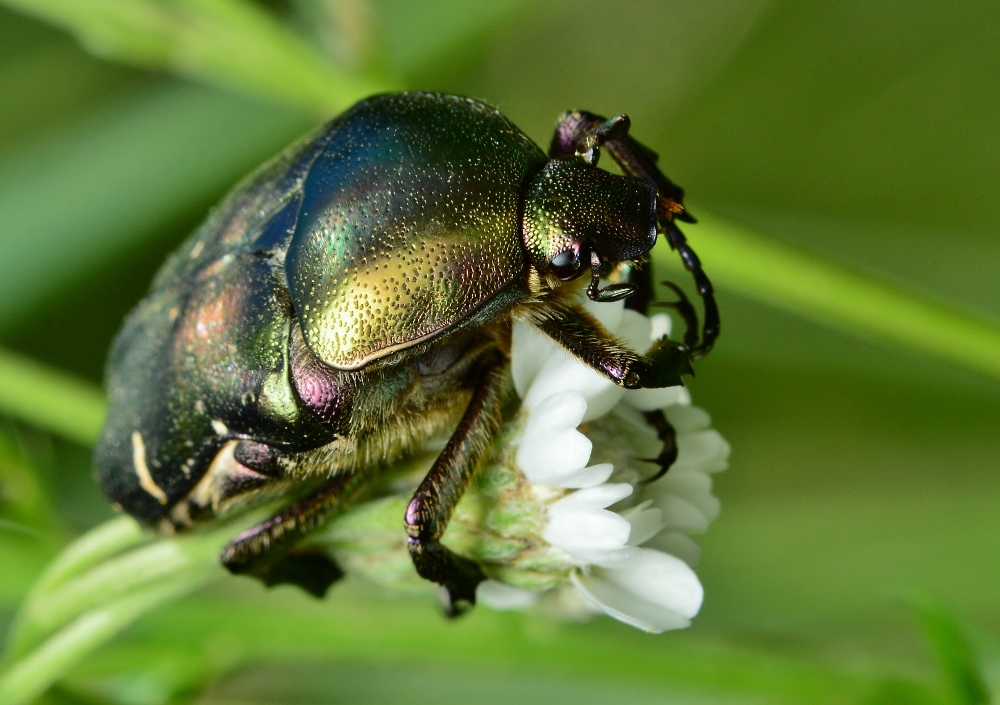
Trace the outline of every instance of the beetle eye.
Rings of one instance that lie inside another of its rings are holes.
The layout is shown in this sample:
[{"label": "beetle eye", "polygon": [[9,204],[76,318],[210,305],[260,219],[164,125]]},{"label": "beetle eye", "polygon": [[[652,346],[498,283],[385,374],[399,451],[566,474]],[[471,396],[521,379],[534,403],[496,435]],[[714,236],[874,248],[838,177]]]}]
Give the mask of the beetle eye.
[{"label": "beetle eye", "polygon": [[581,254],[579,246],[574,246],[555,255],[549,263],[549,268],[552,273],[562,281],[569,281],[579,276],[582,270],[582,265]]}]

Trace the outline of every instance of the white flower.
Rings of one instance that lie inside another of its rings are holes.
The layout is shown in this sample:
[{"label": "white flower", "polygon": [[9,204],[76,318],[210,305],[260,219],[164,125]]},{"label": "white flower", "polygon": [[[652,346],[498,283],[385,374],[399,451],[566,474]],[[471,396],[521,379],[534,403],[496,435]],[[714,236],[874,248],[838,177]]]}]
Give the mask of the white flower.
[{"label": "white flower", "polygon": [[[690,405],[690,396],[683,387],[626,391],[592,370],[531,326],[518,323],[513,327],[512,377],[522,401],[521,412],[504,424],[472,486],[459,503],[442,541],[453,550],[476,561],[491,578],[480,585],[476,600],[494,609],[523,609],[536,604],[574,618],[602,612],[649,632],[686,627],[702,605],[703,591],[694,570],[701,549],[691,536],[704,531],[719,512],[719,502],[712,494],[712,473],[725,469],[730,448],[703,411]],[[399,522],[416,484],[426,473],[441,447],[431,445],[396,469],[397,477],[385,486],[389,493],[360,503],[335,518],[314,540],[328,548],[343,569],[395,589],[422,591],[429,587],[414,571]],[[616,303],[597,304],[584,299],[584,306],[611,332],[635,350],[644,350],[670,330],[670,320],[665,314],[647,318]],[[643,414],[660,409],[677,432],[678,458],[663,478],[644,484],[661,469],[648,459],[658,457],[664,445]]]},{"label": "white flower", "polygon": [[[574,590],[583,605],[650,632],[686,627],[702,605],[703,590],[693,570],[701,550],[690,534],[703,532],[719,512],[719,502],[712,494],[711,473],[725,469],[730,446],[711,427],[707,413],[690,406],[690,396],[683,387],[642,390],[622,390],[534,329],[518,322],[513,329],[512,375],[526,414],[514,462],[527,483],[527,492],[542,509],[541,537],[558,555],[546,555],[546,565],[566,561],[569,577],[556,591]],[[625,308],[623,302],[599,304],[584,301],[590,313],[611,332],[635,349],[644,350],[670,330],[670,319],[665,314],[648,318]],[[663,444],[640,413],[661,409],[677,432],[678,459],[663,478],[645,485],[639,481],[656,473],[658,466],[643,459],[657,457]],[[499,609],[521,608],[535,601],[540,592],[491,580],[480,586],[479,601]],[[564,594],[557,598],[564,604],[574,602]]]}]

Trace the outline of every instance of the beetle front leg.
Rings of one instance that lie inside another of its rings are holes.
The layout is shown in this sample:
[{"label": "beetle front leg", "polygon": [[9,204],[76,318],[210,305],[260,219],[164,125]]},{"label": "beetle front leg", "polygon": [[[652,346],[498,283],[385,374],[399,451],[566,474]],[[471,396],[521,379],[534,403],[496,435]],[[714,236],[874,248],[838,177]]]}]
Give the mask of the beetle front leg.
[{"label": "beetle front leg", "polygon": [[684,266],[691,274],[704,307],[704,323],[701,333],[701,342],[691,348],[692,358],[700,358],[711,350],[720,333],[720,318],[713,287],[703,268],[700,260],[677,225],[677,221],[692,223],[697,221],[683,205],[684,191],[663,173],[657,164],[659,157],[655,152],[627,134],[631,123],[626,115],[615,116],[610,119],[588,112],[576,110],[563,113],[558,120],[549,148],[549,156],[553,158],[577,153],[595,165],[601,149],[605,149],[625,174],[653,183],[657,190],[659,231],[667,241],[671,249],[678,253]]},{"label": "beetle front leg", "polygon": [[445,448],[414,494],[407,508],[405,520],[409,551],[417,572],[424,578],[444,586],[449,594],[448,616],[454,617],[475,603],[476,588],[486,577],[478,565],[472,560],[456,555],[440,542],[454,509],[471,482],[475,472],[492,439],[500,428],[502,407],[510,386],[506,361],[497,360],[487,365],[462,419]]},{"label": "beetle front leg", "polygon": [[583,362],[618,385],[628,389],[665,387],[683,385],[681,374],[693,374],[689,347],[665,337],[660,339],[644,354],[640,354],[622,345],[596,320],[576,304],[565,302],[551,302],[546,304],[544,312],[533,320],[534,325]]}]

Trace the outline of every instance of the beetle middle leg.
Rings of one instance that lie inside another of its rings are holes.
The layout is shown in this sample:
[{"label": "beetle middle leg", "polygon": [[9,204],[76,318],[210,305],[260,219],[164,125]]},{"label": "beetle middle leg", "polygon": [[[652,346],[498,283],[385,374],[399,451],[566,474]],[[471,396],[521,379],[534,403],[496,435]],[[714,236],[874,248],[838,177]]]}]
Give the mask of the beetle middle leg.
[{"label": "beetle middle leg", "polygon": [[361,479],[357,473],[345,473],[333,477],[312,494],[284,509],[269,519],[241,533],[223,547],[220,556],[222,564],[232,573],[254,576],[269,586],[280,584],[294,584],[318,597],[322,597],[330,585],[344,575],[338,565],[323,552],[295,547],[295,543],[322,523],[337,506],[359,486]]},{"label": "beetle middle leg", "polygon": [[458,556],[439,542],[459,500],[469,485],[490,441],[500,428],[502,407],[510,385],[506,362],[498,358],[486,364],[481,374],[479,384],[457,428],[443,451],[414,494],[407,508],[405,520],[409,551],[417,572],[424,578],[444,586],[448,593],[449,603],[447,610],[448,616],[457,616],[468,606],[474,605],[477,585],[487,577],[474,561]]}]

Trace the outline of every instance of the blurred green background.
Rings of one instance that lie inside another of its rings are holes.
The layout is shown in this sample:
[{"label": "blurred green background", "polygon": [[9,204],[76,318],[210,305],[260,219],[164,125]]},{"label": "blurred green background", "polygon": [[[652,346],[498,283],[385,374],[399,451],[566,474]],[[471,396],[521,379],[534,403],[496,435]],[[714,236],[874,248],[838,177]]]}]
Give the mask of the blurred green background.
[{"label": "blurred green background", "polygon": [[[229,0],[5,0],[0,9],[0,346],[98,384],[110,340],[162,261],[238,178],[318,121],[347,106],[338,96],[381,86],[433,89],[479,97],[497,106],[544,146],[556,116],[568,107],[631,115],[635,136],[658,151],[669,175],[686,188],[692,212],[713,214],[1000,325],[1000,128],[1000,5],[994,2],[787,2],[547,1],[278,0],[255,5],[295,46],[287,55],[318,68],[293,86],[281,82],[281,61],[222,33],[171,48],[86,16],[122,11],[141,26],[163,26],[184,36],[184,6],[203,6],[219,25],[268,33],[225,12]],[[962,683],[961,668],[980,668],[978,678],[996,681],[995,635],[1000,634],[1000,374],[990,377],[873,336],[794,315],[717,280],[724,335],[689,386],[733,446],[732,467],[716,484],[724,510],[703,540],[704,609],[689,631],[653,637],[605,619],[577,626],[481,609],[457,623],[443,623],[430,602],[369,596],[350,584],[317,604],[285,588],[268,593],[232,579],[146,618],[80,665],[47,699],[52,702],[164,703],[575,702],[985,702],[981,690]],[[88,449],[0,412],[0,631],[7,627],[32,579],[67,540],[112,515],[90,478]],[[969,663],[957,667],[939,635],[954,623],[971,645]],[[324,80],[348,82],[326,98]],[[698,225],[687,233],[697,251]]]}]

